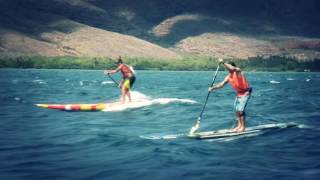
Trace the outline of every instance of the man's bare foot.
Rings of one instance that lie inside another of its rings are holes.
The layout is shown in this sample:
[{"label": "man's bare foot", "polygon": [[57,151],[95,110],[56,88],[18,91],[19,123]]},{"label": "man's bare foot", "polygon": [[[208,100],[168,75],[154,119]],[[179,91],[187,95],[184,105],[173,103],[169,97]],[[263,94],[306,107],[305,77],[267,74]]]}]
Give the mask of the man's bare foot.
[{"label": "man's bare foot", "polygon": [[230,130],[233,132],[237,132],[239,128],[240,127],[236,127]]},{"label": "man's bare foot", "polygon": [[245,128],[243,127],[241,128],[239,128],[235,131],[238,132],[244,132],[245,130]]}]

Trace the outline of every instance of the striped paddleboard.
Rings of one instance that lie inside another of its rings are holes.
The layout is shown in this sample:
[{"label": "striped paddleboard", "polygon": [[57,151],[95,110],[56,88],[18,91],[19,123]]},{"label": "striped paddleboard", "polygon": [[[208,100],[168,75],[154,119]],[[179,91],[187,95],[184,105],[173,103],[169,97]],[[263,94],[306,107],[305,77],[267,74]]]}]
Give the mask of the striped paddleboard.
[{"label": "striped paddleboard", "polygon": [[96,104],[36,104],[36,106],[43,108],[51,109],[55,109],[65,111],[100,111],[106,108],[107,106],[107,104],[105,103],[100,103]]}]

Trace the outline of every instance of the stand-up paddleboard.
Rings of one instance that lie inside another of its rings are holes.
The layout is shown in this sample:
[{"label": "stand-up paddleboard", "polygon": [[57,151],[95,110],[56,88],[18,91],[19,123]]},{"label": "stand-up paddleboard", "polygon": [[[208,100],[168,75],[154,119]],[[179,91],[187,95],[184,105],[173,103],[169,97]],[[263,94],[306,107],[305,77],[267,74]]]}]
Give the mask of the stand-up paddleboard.
[{"label": "stand-up paddleboard", "polygon": [[202,132],[190,134],[187,135],[188,138],[202,139],[206,139],[223,138],[228,137],[239,136],[249,134],[262,132],[267,130],[278,129],[289,128],[296,127],[299,125],[296,123],[291,122],[289,123],[269,124],[264,125],[260,125],[246,128],[246,130],[242,132],[235,132],[228,129],[213,131]]},{"label": "stand-up paddleboard", "polygon": [[250,134],[267,132],[268,130],[272,130],[290,128],[297,127],[300,125],[299,124],[292,122],[288,123],[286,123],[270,124],[260,125],[251,127],[247,127],[245,131],[243,132],[236,132],[232,131],[229,129],[225,129],[213,131],[200,132],[191,134],[181,134],[183,133],[177,134],[164,135],[160,136],[155,135],[139,136],[144,139],[157,140],[168,140],[180,138],[202,139],[215,139],[232,137]]},{"label": "stand-up paddleboard", "polygon": [[97,104],[36,104],[36,106],[43,108],[54,109],[66,111],[100,111],[104,110],[107,106],[107,104],[105,103],[99,103]]},{"label": "stand-up paddleboard", "polygon": [[67,111],[107,111],[105,112],[123,111],[129,109],[134,109],[157,104],[164,105],[162,104],[175,103],[185,103],[192,104],[197,103],[197,102],[190,99],[168,98],[159,98],[153,99],[137,91],[131,91],[131,96],[133,100],[130,102],[123,103],[120,101],[115,100],[113,101],[101,103],[85,104],[78,103],[74,104],[68,103],[70,104],[36,104],[36,106],[43,108],[60,110]]}]

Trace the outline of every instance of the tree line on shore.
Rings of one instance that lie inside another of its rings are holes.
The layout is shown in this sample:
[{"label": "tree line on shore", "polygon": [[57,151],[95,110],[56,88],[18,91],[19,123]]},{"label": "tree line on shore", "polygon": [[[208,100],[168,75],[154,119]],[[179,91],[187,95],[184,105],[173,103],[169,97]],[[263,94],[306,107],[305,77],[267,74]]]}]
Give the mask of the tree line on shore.
[{"label": "tree line on shore", "polygon": [[[26,68],[49,69],[114,69],[116,59],[106,58],[79,57],[67,56],[51,57],[35,56],[5,56],[0,58],[0,68]],[[180,60],[140,58],[129,58],[123,57],[124,61],[138,70],[156,70],[189,71],[211,70],[216,68],[217,64],[217,59],[208,57],[186,57]],[[232,59],[226,59],[227,62],[233,61],[242,69],[248,71],[320,71],[320,60],[316,59],[311,61],[301,61],[291,58],[279,56],[271,56],[267,58],[259,57],[250,58],[246,60]]]}]

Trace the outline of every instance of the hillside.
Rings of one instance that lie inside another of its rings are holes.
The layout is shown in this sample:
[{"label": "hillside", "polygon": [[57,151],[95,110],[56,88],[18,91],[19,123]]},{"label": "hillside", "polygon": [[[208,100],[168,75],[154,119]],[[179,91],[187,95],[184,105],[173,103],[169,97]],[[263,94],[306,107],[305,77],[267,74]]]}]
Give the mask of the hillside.
[{"label": "hillside", "polygon": [[319,25],[320,9],[320,2],[316,0],[309,0],[305,1],[299,0],[292,1],[260,0],[253,1],[221,0],[217,1],[205,0],[194,1],[190,0],[124,0],[120,1],[114,0],[48,0],[44,1],[30,0],[0,0],[0,54],[59,56],[69,55],[74,56],[107,57],[116,57],[120,55],[130,57],[141,57],[165,59],[178,59],[186,55],[194,55],[245,59],[249,57],[277,55],[295,57],[301,60],[320,59],[320,29]]},{"label": "hillside", "polygon": [[[0,53],[7,55],[31,55],[54,56],[65,56],[108,57],[115,58],[119,56],[130,57],[142,57],[164,59],[178,59],[181,57],[173,51],[142,39],[132,36],[110,31],[87,24],[83,23],[81,19],[75,20],[68,17],[68,11],[74,6],[82,8],[88,11],[86,16],[92,17],[94,22],[94,15],[89,13],[91,10],[100,13],[105,13],[104,11],[83,1],[47,1],[48,4],[41,2],[26,0],[25,2],[13,1],[1,1],[1,10],[0,45]],[[58,11],[65,8],[66,12],[63,16],[48,10],[52,7]]]},{"label": "hillside", "polygon": [[55,26],[72,25],[77,26],[77,29],[67,33],[59,31],[43,32],[36,37],[31,37],[17,32],[6,30],[1,31],[2,36],[1,39],[1,47],[0,51],[4,53],[8,53],[26,55],[57,56],[104,57],[117,58],[119,55],[127,57],[145,57],[156,58],[179,59],[179,55],[167,49],[132,36],[125,35],[96,28],[73,22],[63,20],[50,25]]}]

